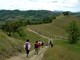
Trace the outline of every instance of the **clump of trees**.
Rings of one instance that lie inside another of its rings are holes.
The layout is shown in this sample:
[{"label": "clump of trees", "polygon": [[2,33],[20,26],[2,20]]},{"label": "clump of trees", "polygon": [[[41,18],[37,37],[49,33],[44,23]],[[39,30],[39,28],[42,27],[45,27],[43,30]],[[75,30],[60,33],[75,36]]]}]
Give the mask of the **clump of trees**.
[{"label": "clump of trees", "polygon": [[6,21],[19,19],[20,20],[24,20],[22,21],[26,20],[25,21],[29,20],[33,21],[31,22],[34,23],[33,20],[36,21],[38,22],[36,23],[40,23],[43,19],[48,17],[51,16],[57,16],[61,14],[61,12],[55,11],[41,10],[30,10],[26,11],[14,10],[0,10],[0,21]]},{"label": "clump of trees", "polygon": [[67,12],[63,12],[64,17],[65,16],[69,16],[69,11],[65,11]]},{"label": "clump of trees", "polygon": [[17,31],[18,28],[22,26],[26,26],[26,22],[20,20],[14,21],[16,20],[12,21],[7,21],[3,26],[2,24],[2,29],[7,32],[8,32],[8,33],[10,36],[12,31],[13,32]]},{"label": "clump of trees", "polygon": [[70,43],[77,43],[79,41],[80,33],[78,27],[76,23],[76,21],[72,21],[68,26],[67,31],[68,35],[68,39]]},{"label": "clump of trees", "polygon": [[53,20],[56,19],[56,16],[49,16],[51,17],[44,18],[42,21],[42,23],[52,23]]},{"label": "clump of trees", "polygon": [[27,20],[26,24],[27,22],[27,25],[32,25],[41,24],[48,23],[52,23],[53,20],[56,19],[56,16],[48,16],[50,17],[46,17],[39,21],[34,19],[32,20]]}]

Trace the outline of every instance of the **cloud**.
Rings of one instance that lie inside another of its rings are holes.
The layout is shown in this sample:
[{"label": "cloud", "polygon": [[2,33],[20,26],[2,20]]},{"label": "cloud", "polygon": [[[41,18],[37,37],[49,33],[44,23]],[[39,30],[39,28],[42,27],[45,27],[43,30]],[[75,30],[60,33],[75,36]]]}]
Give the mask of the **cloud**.
[{"label": "cloud", "polygon": [[52,1],[53,3],[57,3],[59,1]]},{"label": "cloud", "polygon": [[40,9],[49,10],[68,10],[75,11],[73,10],[78,11],[76,10],[77,8],[79,12],[80,8],[79,5],[80,7],[80,0],[0,0],[0,9],[8,9],[13,10],[14,9],[27,10],[31,10],[29,9],[33,10],[31,9],[36,10]]}]

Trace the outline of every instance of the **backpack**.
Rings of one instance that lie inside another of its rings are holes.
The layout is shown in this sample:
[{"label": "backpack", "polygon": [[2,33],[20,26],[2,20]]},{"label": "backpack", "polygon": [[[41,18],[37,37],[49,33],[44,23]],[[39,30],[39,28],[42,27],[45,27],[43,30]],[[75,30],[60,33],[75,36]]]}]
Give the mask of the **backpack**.
[{"label": "backpack", "polygon": [[26,50],[28,50],[28,43],[26,43]]},{"label": "backpack", "polygon": [[35,45],[35,48],[38,48],[39,46],[39,44],[37,42]]}]

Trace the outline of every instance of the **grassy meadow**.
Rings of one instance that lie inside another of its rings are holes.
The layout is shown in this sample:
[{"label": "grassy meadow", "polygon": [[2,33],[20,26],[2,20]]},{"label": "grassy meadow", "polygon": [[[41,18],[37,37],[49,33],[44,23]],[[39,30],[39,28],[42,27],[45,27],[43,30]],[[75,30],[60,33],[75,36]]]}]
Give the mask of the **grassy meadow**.
[{"label": "grassy meadow", "polygon": [[[26,39],[29,39],[31,43],[32,46],[34,46],[35,41],[39,41],[38,40],[45,42],[49,40],[42,37],[41,36],[34,33],[30,31],[28,31],[27,27],[22,27],[23,31],[24,34],[25,32],[25,36],[20,37],[18,33],[17,32],[13,33],[13,37],[19,39],[20,39],[25,42],[26,42]],[[33,47],[32,48],[33,50]]]},{"label": "grassy meadow", "polygon": [[80,19],[76,17],[72,16],[65,16],[61,15],[61,16],[56,17],[55,21],[54,19],[53,22],[48,24],[34,25],[29,25],[28,28],[29,28],[36,31],[37,32],[44,35],[49,37],[53,35],[54,36],[64,36],[65,38],[66,35],[65,30],[70,22],[73,20],[75,20],[76,21],[80,31]]},{"label": "grassy meadow", "polygon": [[13,38],[8,36],[1,30],[0,31],[0,60],[4,60],[7,56],[7,58],[16,54],[23,51],[22,47],[23,49],[23,41],[21,41],[18,39]]},{"label": "grassy meadow", "polygon": [[32,49],[35,47],[33,47],[36,40],[47,41],[47,39],[45,39],[38,35],[32,32],[28,31],[26,27],[22,27],[25,29],[23,29],[26,34],[26,36],[22,37],[19,36],[18,33],[15,33],[11,36],[13,37],[9,37],[4,31],[0,30],[0,60],[5,60],[3,59],[8,58],[17,54],[17,53],[21,53],[25,51],[24,50],[23,46],[26,41],[26,39],[29,39],[31,43]]},{"label": "grassy meadow", "polygon": [[[80,43],[76,44],[69,44],[67,40],[57,38],[60,40],[58,40],[54,39],[54,47],[52,48],[48,48],[48,49],[45,53],[42,60],[80,60]],[[75,20],[79,28],[80,31],[80,19],[76,17],[72,16],[65,16],[62,15],[58,16],[55,20],[54,19],[52,23],[39,25],[30,25],[27,27],[43,35],[50,37],[51,36],[55,36],[66,37],[66,33],[65,30],[70,22],[73,20]]]},{"label": "grassy meadow", "polygon": [[[44,42],[48,41],[48,40],[32,32],[27,30],[27,28],[29,28],[39,33],[40,34],[44,35],[45,36],[49,37],[54,36],[52,37],[56,36],[54,37],[58,36],[62,37],[66,37],[66,35],[65,30],[69,22],[73,21],[71,20],[76,20],[76,21],[78,25],[80,31],[80,19],[76,17],[70,16],[65,16],[61,15],[57,17],[56,16],[56,20],[55,18],[52,23],[45,24],[33,25],[29,25],[26,27],[21,27],[21,28],[18,32],[14,32],[12,33],[12,37],[9,37],[4,31],[0,30],[0,60],[5,60],[3,59],[8,58],[12,56],[16,55],[16,54],[24,51],[23,48],[24,50],[23,46],[26,41],[26,39],[29,39],[31,43],[32,49],[35,48],[33,47],[36,40],[40,40]],[[45,53],[43,59],[44,60],[80,60],[80,44],[76,44],[72,45],[74,44],[69,44],[67,41],[63,40],[54,40],[54,46],[53,48],[49,48]]]},{"label": "grassy meadow", "polygon": [[66,41],[62,40],[55,40],[54,43],[54,47],[52,48],[48,48],[48,49],[45,53],[43,57],[43,60],[80,60],[80,44],[70,44]]}]

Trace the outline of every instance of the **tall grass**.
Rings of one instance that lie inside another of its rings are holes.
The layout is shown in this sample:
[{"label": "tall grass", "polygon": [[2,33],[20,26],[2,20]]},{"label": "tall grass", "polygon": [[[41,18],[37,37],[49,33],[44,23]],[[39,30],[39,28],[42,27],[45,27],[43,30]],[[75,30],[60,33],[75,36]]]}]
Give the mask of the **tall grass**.
[{"label": "tall grass", "polygon": [[0,60],[4,60],[5,57],[9,57],[15,55],[15,53],[18,53],[23,51],[23,49],[22,48],[24,47],[22,47],[23,43],[24,42],[17,39],[10,37],[7,36],[4,32],[0,30]]},{"label": "tall grass", "polygon": [[26,42],[27,39],[29,39],[32,46],[32,50],[34,45],[35,43],[35,42],[40,40],[41,41],[45,42],[49,39],[46,39],[42,37],[41,36],[36,34],[32,32],[27,30],[27,27],[22,27],[23,31],[24,34],[25,32],[25,35],[23,36],[19,36],[19,34],[17,32],[13,33],[13,37],[16,38],[20,39]]},{"label": "tall grass", "polygon": [[74,44],[71,45],[69,44],[65,41],[55,40],[54,43],[54,47],[53,48],[49,48],[45,53],[43,57],[43,60],[80,60],[80,45],[77,44],[73,45]]},{"label": "tall grass", "polygon": [[[26,34],[26,36],[23,37],[21,37],[18,35],[15,36],[15,33],[14,33],[14,36],[12,35],[12,37],[7,36],[7,34],[5,33],[2,30],[0,30],[0,60],[4,60],[5,58],[8,58],[15,55],[15,54],[24,52],[24,49],[23,46],[26,41],[26,39],[29,39],[31,43],[31,47],[32,47],[32,49],[34,49],[34,44],[36,40],[40,40],[44,42],[47,41],[47,39],[45,39],[44,38],[34,33],[27,30],[27,28],[25,27],[23,29]],[[15,37],[13,38],[13,37]],[[21,39],[21,40],[20,39]],[[23,39],[23,40],[22,40]]]},{"label": "tall grass", "polygon": [[[68,42],[61,40],[55,40],[54,43],[54,47],[53,48],[49,48],[45,53],[43,57],[43,60],[80,60],[80,44],[74,44],[76,45],[70,44]],[[27,27],[39,33],[40,34],[44,35],[49,37],[53,35],[53,36],[57,36],[66,37],[66,35],[65,30],[68,24],[73,20],[75,20],[77,22],[79,29],[80,27],[80,19],[76,17],[72,16],[58,16],[57,19],[55,19],[52,23],[48,24],[36,25],[31,25]]]},{"label": "tall grass", "polygon": [[73,20],[75,20],[77,23],[80,30],[80,19],[76,17],[72,16],[59,16],[54,20],[53,21],[53,22],[48,24],[44,24],[36,25],[30,25],[27,27],[38,32],[49,37],[52,35],[55,36],[62,36],[66,37],[65,29],[66,29],[68,24]]}]

